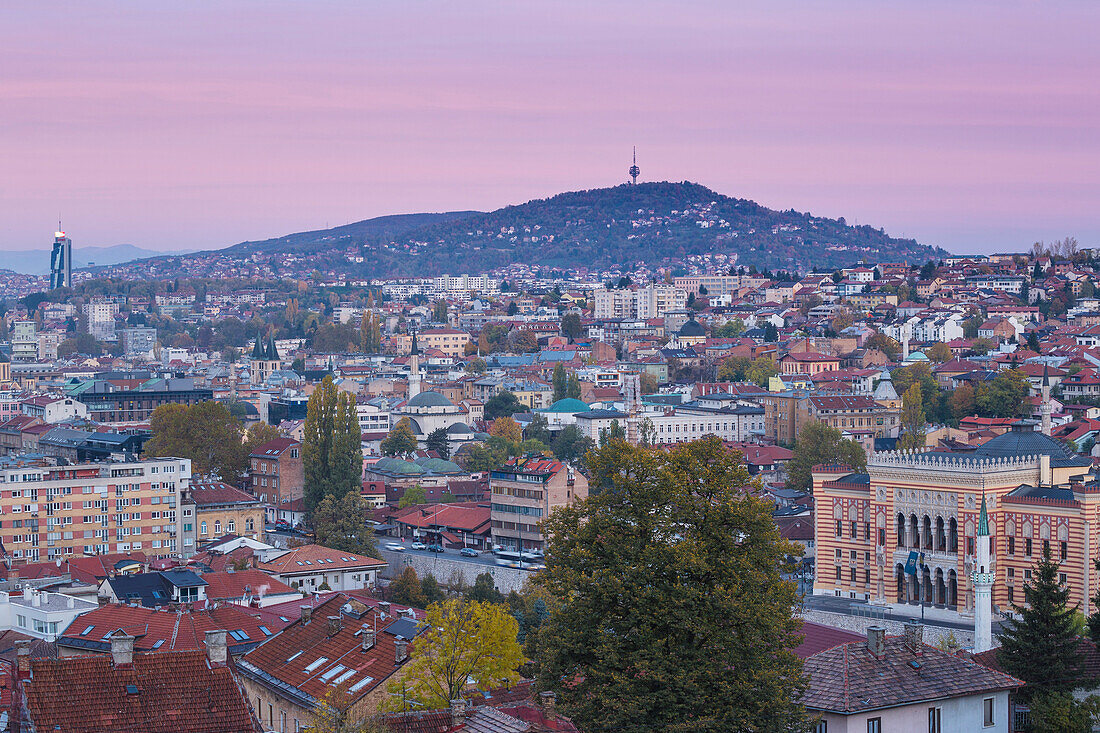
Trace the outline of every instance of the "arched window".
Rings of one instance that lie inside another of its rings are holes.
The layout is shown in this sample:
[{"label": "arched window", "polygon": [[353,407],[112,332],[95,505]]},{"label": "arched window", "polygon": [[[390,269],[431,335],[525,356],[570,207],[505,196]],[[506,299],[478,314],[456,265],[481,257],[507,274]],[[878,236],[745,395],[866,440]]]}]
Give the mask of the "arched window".
[{"label": "arched window", "polygon": [[235,523],[232,519],[227,522],[226,531],[229,532],[234,532],[235,530]]},{"label": "arched window", "polygon": [[214,526],[214,530],[215,534],[220,534],[221,532],[221,524],[220,520],[215,520]]},{"label": "arched window", "polygon": [[206,521],[202,521],[200,525],[201,533],[202,535],[206,535],[208,531],[207,523]]},{"label": "arched window", "polygon": [[254,521],[251,517],[246,520],[246,531],[253,531],[254,529]]}]

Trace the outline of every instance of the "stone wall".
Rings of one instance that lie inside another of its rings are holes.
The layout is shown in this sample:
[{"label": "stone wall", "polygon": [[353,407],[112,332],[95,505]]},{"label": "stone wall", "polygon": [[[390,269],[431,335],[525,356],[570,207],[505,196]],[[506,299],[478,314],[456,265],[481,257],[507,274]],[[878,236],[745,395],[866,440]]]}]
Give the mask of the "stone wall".
[{"label": "stone wall", "polygon": [[385,578],[392,579],[401,573],[406,565],[412,566],[420,578],[430,573],[442,584],[447,584],[451,576],[457,573],[467,585],[473,585],[478,575],[488,571],[493,576],[497,589],[506,595],[513,590],[520,591],[525,581],[533,575],[531,571],[464,561],[437,555],[427,555],[416,553],[401,553],[380,549],[380,553],[388,565],[381,575]]},{"label": "stone wall", "polygon": [[[806,610],[801,615],[805,620],[851,631],[856,633],[865,634],[869,626],[881,626],[885,628],[888,635],[903,635],[904,629],[903,622],[814,610]],[[964,648],[973,646],[973,631],[936,626],[926,622],[923,633],[925,643],[935,646],[939,646],[940,640],[952,638],[959,647]]]}]

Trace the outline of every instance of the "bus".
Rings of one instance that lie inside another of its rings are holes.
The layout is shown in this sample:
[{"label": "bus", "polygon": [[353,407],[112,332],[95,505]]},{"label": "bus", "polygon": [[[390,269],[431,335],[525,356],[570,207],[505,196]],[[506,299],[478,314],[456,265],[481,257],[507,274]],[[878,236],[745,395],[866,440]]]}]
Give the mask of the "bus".
[{"label": "bus", "polygon": [[522,552],[510,550],[500,550],[495,552],[496,558],[496,564],[500,566],[522,568],[530,564],[539,562],[540,558],[536,555],[527,551]]}]

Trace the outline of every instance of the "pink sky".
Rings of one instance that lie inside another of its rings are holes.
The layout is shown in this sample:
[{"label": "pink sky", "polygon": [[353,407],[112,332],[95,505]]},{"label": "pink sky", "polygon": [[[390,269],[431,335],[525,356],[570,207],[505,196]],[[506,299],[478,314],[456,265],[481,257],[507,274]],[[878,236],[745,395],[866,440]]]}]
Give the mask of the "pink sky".
[{"label": "pink sky", "polygon": [[854,2],[595,2],[503,3],[358,0],[354,2],[133,2],[22,3],[5,11],[0,31],[0,250],[48,247],[59,210],[75,246],[126,243],[157,249],[210,248],[391,213],[492,208],[565,191],[625,181],[631,145],[637,144],[643,180],[694,180],[725,194],[865,223],[956,251],[1022,250],[1035,240],[1077,236],[1083,246],[1100,246],[1100,43],[1100,2]]}]

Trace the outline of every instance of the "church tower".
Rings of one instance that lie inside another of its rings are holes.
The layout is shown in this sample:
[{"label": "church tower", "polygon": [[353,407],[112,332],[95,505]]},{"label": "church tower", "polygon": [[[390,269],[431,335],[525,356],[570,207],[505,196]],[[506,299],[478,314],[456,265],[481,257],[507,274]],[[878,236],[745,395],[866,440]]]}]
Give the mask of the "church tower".
[{"label": "church tower", "polygon": [[991,566],[990,547],[990,536],[985,497],[983,493],[977,532],[977,546],[976,569],[971,575],[975,596],[974,637],[974,652],[978,653],[992,649],[992,589],[995,579]]},{"label": "church tower", "polygon": [[254,386],[262,385],[267,381],[268,377],[280,368],[280,358],[273,338],[269,338],[265,345],[262,336],[258,334],[250,361],[250,383]]}]

